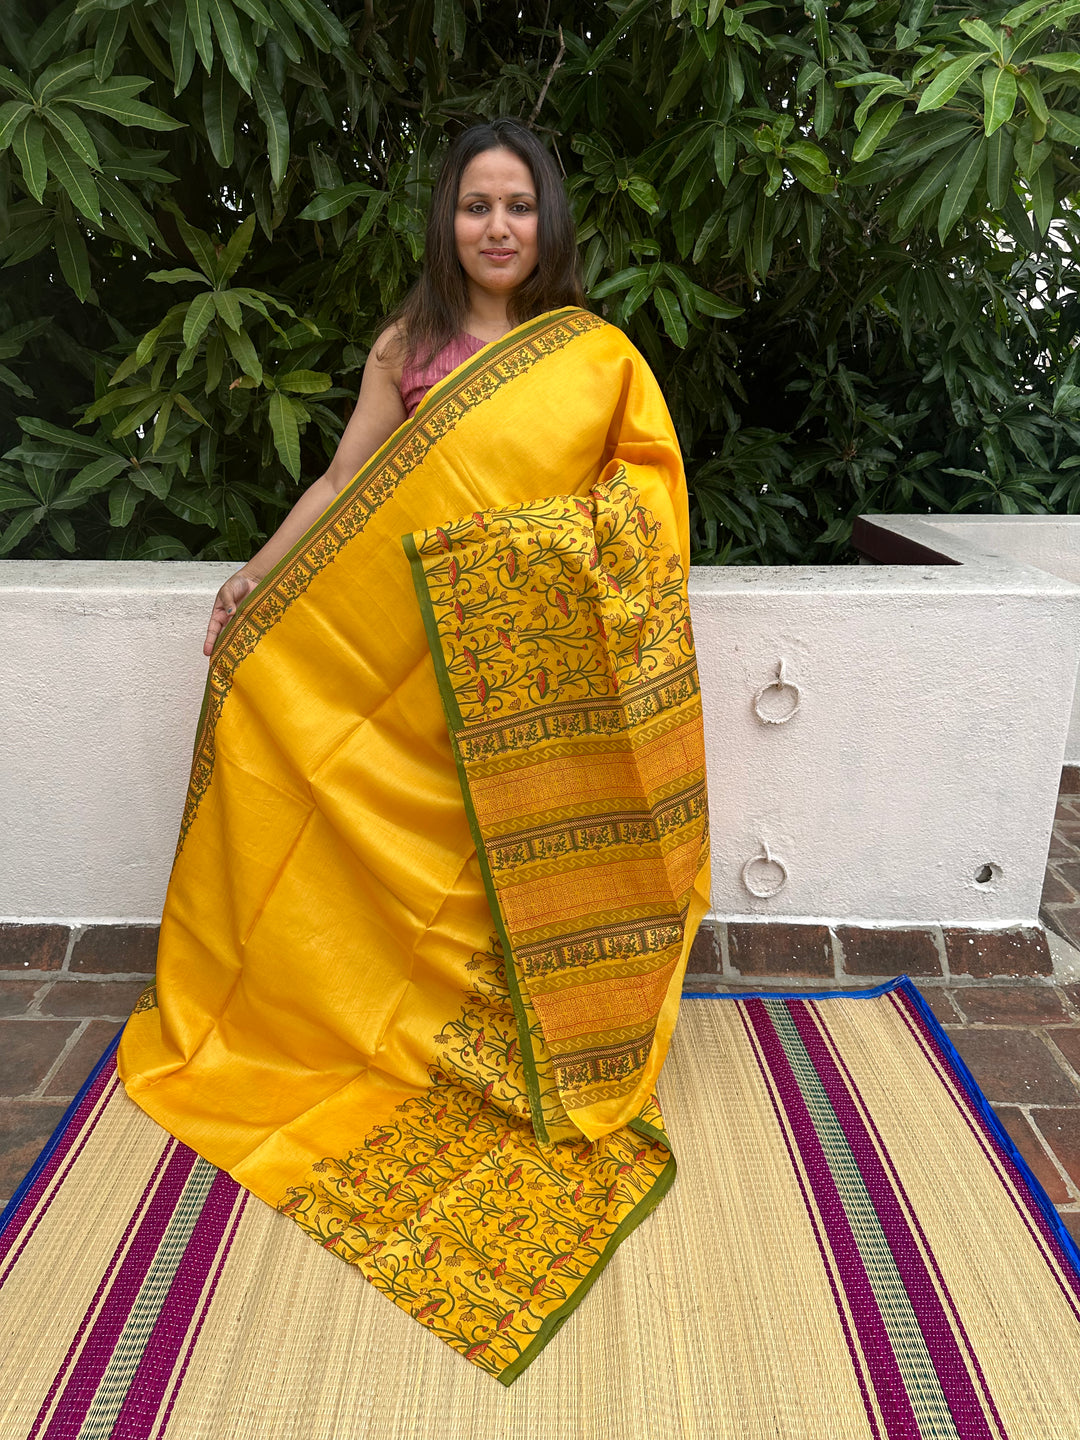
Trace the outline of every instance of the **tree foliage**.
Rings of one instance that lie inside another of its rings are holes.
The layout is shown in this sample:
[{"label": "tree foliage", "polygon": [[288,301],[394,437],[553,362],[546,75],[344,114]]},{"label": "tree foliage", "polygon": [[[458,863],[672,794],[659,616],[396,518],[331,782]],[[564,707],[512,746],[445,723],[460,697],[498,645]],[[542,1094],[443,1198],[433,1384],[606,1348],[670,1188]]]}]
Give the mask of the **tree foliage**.
[{"label": "tree foliage", "polygon": [[922,0],[608,0],[521,0],[513,5],[446,0],[61,0],[8,5],[0,45],[0,551],[0,555],[245,558],[334,451],[377,319],[399,300],[419,267],[426,197],[447,136],[473,119],[508,113],[530,120],[554,148],[572,196],[591,301],[639,345],[663,384],[686,454],[698,561],[799,563],[840,557],[853,517],[864,510],[1080,511],[1080,361],[1076,352],[1080,106],[1080,0],[969,7]]}]

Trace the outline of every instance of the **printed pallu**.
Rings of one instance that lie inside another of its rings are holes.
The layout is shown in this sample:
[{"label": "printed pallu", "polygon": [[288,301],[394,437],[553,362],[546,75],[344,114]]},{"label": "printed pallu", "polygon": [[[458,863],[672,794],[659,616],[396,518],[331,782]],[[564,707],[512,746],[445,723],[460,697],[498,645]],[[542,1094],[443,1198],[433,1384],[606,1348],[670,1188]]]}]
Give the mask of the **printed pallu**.
[{"label": "printed pallu", "polygon": [[437,386],[229,621],[212,659],[176,859],[163,918],[156,983],[137,1003],[118,1056],[127,1092],[167,1130],[287,1216],[468,1359],[508,1384],[540,1351],[623,1240],[670,1188],[676,1170],[653,1091],[672,1034],[689,945],[708,904],[707,810],[699,696],[687,599],[688,527],[684,474],[667,410],[647,365],[616,328],[573,307],[536,318],[486,347]]}]

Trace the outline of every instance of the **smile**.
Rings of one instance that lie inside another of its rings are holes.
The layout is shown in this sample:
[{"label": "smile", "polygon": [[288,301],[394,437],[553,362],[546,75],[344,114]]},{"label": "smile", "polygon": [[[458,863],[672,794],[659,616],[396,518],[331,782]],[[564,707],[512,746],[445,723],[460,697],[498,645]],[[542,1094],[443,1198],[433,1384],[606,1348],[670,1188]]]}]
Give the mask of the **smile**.
[{"label": "smile", "polygon": [[513,258],[517,253],[516,251],[503,249],[491,249],[480,252],[487,258],[494,261],[504,261]]}]

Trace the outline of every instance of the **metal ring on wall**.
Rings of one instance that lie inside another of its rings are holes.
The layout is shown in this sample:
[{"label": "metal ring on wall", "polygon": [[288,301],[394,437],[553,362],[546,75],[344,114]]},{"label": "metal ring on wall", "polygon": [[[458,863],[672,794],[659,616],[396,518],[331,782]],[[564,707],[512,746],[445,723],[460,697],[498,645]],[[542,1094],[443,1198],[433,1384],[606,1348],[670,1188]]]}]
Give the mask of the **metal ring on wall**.
[{"label": "metal ring on wall", "polygon": [[[753,702],[754,713],[763,724],[780,725],[788,722],[799,710],[801,702],[801,692],[799,686],[785,678],[785,662],[782,658],[778,663],[776,676],[759,688],[755,695]],[[795,695],[795,702],[787,714],[777,717],[764,714],[761,708],[761,702],[766,692],[775,688],[793,690]]]},{"label": "metal ring on wall", "polygon": [[[755,897],[763,899],[772,898],[782,890],[787,883],[788,875],[787,867],[781,859],[771,853],[767,843],[762,839],[762,854],[751,857],[743,866],[741,874],[744,887]],[[756,888],[751,882],[749,876],[750,867],[763,862],[777,866],[781,872],[780,882],[771,888]]]}]

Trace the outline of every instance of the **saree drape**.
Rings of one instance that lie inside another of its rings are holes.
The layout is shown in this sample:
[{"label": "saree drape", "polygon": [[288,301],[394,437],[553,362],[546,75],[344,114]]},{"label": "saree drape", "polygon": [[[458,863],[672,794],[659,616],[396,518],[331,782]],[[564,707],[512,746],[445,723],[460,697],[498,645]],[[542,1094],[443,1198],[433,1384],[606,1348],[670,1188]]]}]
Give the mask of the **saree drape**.
[{"label": "saree drape", "polygon": [[161,929],[157,979],[127,1024],[118,1063],[130,1096],[163,1126],[286,1215],[473,1362],[508,1384],[540,1351],[625,1237],[663,1197],[675,1170],[653,1091],[674,1025],[688,949],[708,901],[707,807],[699,696],[687,599],[688,527],[684,475],[670,419],[651,372],[621,332],[586,312],[570,308],[535,318],[484,349],[437,386],[231,619],[212,658],[183,823]]}]

